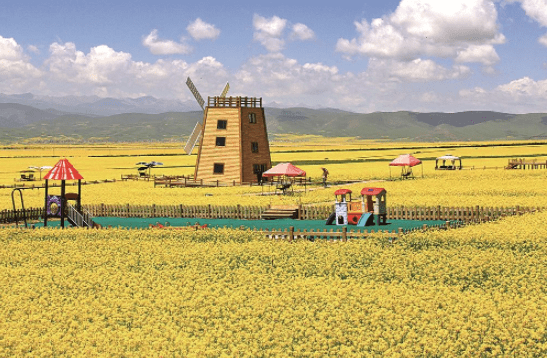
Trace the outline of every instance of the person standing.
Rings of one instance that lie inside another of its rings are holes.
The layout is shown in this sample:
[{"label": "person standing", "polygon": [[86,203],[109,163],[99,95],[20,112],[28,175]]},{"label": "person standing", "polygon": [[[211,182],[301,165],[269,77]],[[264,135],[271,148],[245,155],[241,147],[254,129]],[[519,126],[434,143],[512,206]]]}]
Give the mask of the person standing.
[{"label": "person standing", "polygon": [[329,174],[328,170],[326,168],[322,167],[323,173],[322,177],[323,181],[323,185],[326,189],[327,185],[327,178]]}]

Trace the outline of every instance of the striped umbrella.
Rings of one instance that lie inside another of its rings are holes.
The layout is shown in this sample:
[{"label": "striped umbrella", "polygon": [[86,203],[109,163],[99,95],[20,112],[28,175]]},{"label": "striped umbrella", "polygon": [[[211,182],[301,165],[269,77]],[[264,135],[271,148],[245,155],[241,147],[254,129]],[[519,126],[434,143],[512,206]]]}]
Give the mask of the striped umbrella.
[{"label": "striped umbrella", "polygon": [[78,180],[83,178],[79,173],[67,159],[62,159],[42,178],[46,179],[57,180]]}]

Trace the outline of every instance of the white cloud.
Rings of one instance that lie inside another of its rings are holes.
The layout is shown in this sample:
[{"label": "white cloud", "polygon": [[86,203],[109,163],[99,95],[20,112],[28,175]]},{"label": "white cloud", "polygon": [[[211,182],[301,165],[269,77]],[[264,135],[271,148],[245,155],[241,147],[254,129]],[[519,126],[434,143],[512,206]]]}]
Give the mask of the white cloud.
[{"label": "white cloud", "polygon": [[[503,43],[505,39],[502,34],[498,32],[497,13],[494,2],[485,0],[469,0],[455,1],[433,0],[402,0],[394,13],[383,18],[373,19],[370,23],[366,20],[354,23],[359,36],[350,40],[341,38],[337,41],[336,50],[348,56],[361,55],[380,58],[390,58],[398,60],[408,61],[425,56],[436,56],[446,58],[454,58],[458,56],[458,51],[464,51],[472,45],[482,45]],[[494,57],[490,54],[489,60]]]},{"label": "white cloud", "polygon": [[410,82],[416,82],[439,81],[443,80],[465,78],[471,73],[470,69],[466,66],[455,66],[451,69],[447,69],[431,60],[416,59],[408,62],[392,60],[383,60],[371,59],[369,62],[369,71],[378,75],[380,74],[383,78],[397,81]]},{"label": "white cloud", "polygon": [[[505,0],[509,3],[519,2],[522,8],[528,16],[537,22],[542,26],[547,28],[547,0]],[[547,34],[538,39],[539,43],[547,47]]]},{"label": "white cloud", "polygon": [[547,99],[547,80],[534,81],[534,80],[528,77],[525,77],[520,79],[512,81],[506,84],[498,86],[496,90],[509,94],[512,97],[517,100],[523,97],[529,97],[542,98],[543,100]]},{"label": "white cloud", "polygon": [[183,43],[178,43],[171,40],[158,39],[158,29],[153,29],[150,34],[143,39],[142,44],[149,49],[152,54],[157,55],[185,54],[191,53],[192,49],[191,47]]},{"label": "white cloud", "polygon": [[509,113],[539,113],[547,111],[547,80],[542,80],[536,81],[528,77],[524,77],[505,84],[500,85],[491,90],[487,90],[480,87],[476,87],[472,89],[464,89],[459,91],[460,100],[459,106],[465,108],[473,108],[480,107],[491,110],[502,111]]},{"label": "white cloud", "polygon": [[472,89],[463,89],[459,91],[459,95],[462,97],[482,96],[482,95],[486,94],[486,90],[480,87],[476,87]]},{"label": "white cloud", "polygon": [[42,87],[41,79],[43,73],[29,62],[29,57],[24,54],[23,49],[13,38],[5,38],[0,35],[0,92],[7,93],[13,93],[30,91],[32,89],[38,89]]},{"label": "white cloud", "polygon": [[12,38],[5,38],[0,35],[0,59],[11,61],[23,60],[25,58],[22,47]]},{"label": "white cloud", "polygon": [[441,99],[438,94],[437,94],[434,92],[426,92],[420,95],[420,101],[426,103],[432,103],[441,101]]},{"label": "white cloud", "polygon": [[196,40],[209,39],[216,39],[220,34],[220,30],[215,27],[214,25],[207,23],[203,21],[198,17],[194,22],[190,23],[187,28],[188,33]]},{"label": "white cloud", "polygon": [[291,37],[292,39],[296,39],[304,41],[313,39],[315,36],[314,32],[308,27],[305,24],[299,23],[292,25],[293,32],[292,30]]},{"label": "white cloud", "polygon": [[28,45],[27,48],[27,50],[33,53],[38,54],[40,53],[40,51],[37,46],[32,45]]},{"label": "white cloud", "polygon": [[274,16],[268,19],[254,13],[253,20],[253,25],[255,30],[254,35],[254,39],[259,42],[270,52],[280,52],[284,47],[286,41],[282,38],[283,32],[286,26],[287,20]]},{"label": "white cloud", "polygon": [[528,16],[535,20],[542,26],[547,26],[547,0],[506,0],[510,3],[516,2],[520,2],[522,8]]},{"label": "white cloud", "polygon": [[[134,61],[130,54],[116,51],[105,45],[94,47],[87,54],[76,49],[75,44],[71,43],[59,44],[54,42],[50,47],[50,56],[44,63],[48,71],[47,78],[51,90],[58,94],[71,94],[86,95],[95,94],[100,96],[127,97],[135,97],[144,93],[161,98],[174,98],[191,99],[192,97],[185,84],[186,77],[190,75],[195,80],[200,82],[200,90],[203,94],[219,92],[214,85],[215,80],[222,84],[227,80],[228,75],[222,64],[212,57],[205,57],[193,64],[189,64],[182,60],[165,61],[161,59],[153,63]],[[200,77],[205,80],[199,81]]]},{"label": "white cloud", "polygon": [[483,64],[487,66],[490,66],[498,62],[500,59],[492,45],[488,44],[486,45],[470,45],[465,49],[460,50],[455,60],[456,62],[465,63],[474,62],[478,62]]}]

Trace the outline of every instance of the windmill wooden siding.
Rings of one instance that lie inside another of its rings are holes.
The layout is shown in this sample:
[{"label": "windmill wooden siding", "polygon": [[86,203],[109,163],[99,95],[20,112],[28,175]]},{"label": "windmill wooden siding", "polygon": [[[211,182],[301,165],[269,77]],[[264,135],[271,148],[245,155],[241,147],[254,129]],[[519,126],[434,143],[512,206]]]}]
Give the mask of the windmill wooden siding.
[{"label": "windmill wooden siding", "polygon": [[[253,170],[253,164],[264,165],[266,170],[271,169],[271,159],[264,110],[263,108],[241,108],[242,130],[241,140],[242,148],[242,182],[257,182],[257,177]],[[254,141],[258,144],[258,152],[253,154],[251,145]],[[256,116],[256,123],[250,123],[249,118],[249,113],[254,113]]]},{"label": "windmill wooden siding", "polygon": [[[205,113],[203,135],[200,144],[200,148],[196,165],[195,174],[196,180],[211,181],[233,181],[240,182],[241,177],[240,170],[241,165],[240,152],[240,117],[239,108],[215,108],[207,107]],[[220,163],[224,164],[224,174],[214,174],[214,163]],[[216,137],[226,137],[226,142],[224,147],[216,146]],[[227,124],[226,129],[217,129],[218,120],[226,120]]]},{"label": "windmill wooden siding", "polygon": [[[209,97],[204,116],[203,133],[200,144],[195,172],[195,180],[229,182],[257,182],[257,177],[253,170],[253,164],[264,165],[266,170],[271,167],[271,162],[264,111],[261,105],[261,99],[241,97]],[[224,170],[222,174],[214,173],[215,164],[223,164]],[[218,120],[226,120],[226,129],[217,129]],[[217,137],[225,137],[225,146],[217,146]],[[258,152],[253,154],[251,144],[255,141],[258,145]],[[250,123],[249,114],[254,113],[257,123]]]}]

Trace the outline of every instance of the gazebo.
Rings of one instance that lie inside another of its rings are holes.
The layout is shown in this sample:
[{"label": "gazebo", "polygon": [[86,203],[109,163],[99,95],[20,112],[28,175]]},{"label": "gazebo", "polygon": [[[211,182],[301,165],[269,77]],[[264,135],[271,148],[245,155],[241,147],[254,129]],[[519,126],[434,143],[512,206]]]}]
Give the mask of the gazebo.
[{"label": "gazebo", "polygon": [[[461,158],[450,154],[448,154],[443,156],[436,158],[436,164],[435,169],[438,170],[453,170],[457,169],[461,170],[462,168]],[[439,166],[437,162],[442,161],[442,165]],[[446,165],[446,161],[450,161],[450,165]],[[459,161],[459,166],[456,165],[456,161]]]},{"label": "gazebo", "polygon": [[[45,203],[44,226],[47,226],[48,217],[59,217],[62,229],[65,226],[64,221],[66,213],[66,208],[67,200],[76,200],[76,210],[81,213],[81,179],[84,179],[67,159],[62,159],[44,176],[45,182]],[[48,180],[61,180],[61,195],[48,195]],[[78,193],[66,193],[65,188],[66,184],[66,180],[78,180]]]},{"label": "gazebo", "polygon": [[[401,178],[405,179],[413,176],[412,170],[411,168],[422,163],[420,160],[409,154],[404,154],[406,155],[401,155],[395,159],[389,164],[390,168],[390,179],[391,177],[391,166],[400,166],[402,169],[401,174]],[[422,178],[423,176],[423,165],[422,167]]]},{"label": "gazebo", "polygon": [[280,163],[266,171],[262,173],[262,177],[278,177],[282,179],[276,183],[276,190],[281,190],[285,195],[286,189],[287,191],[290,187],[292,191],[292,186],[293,182],[292,178],[299,177],[306,177],[306,172],[290,163]]}]

